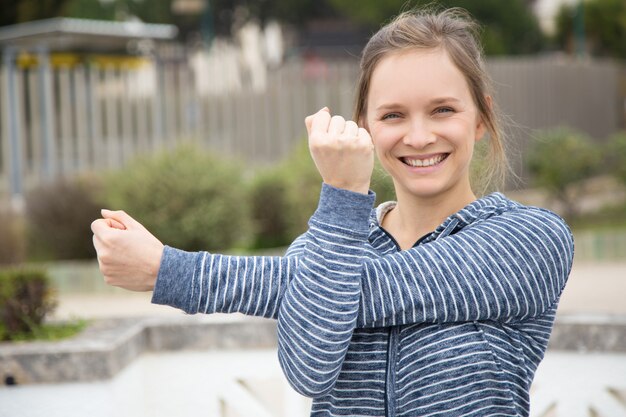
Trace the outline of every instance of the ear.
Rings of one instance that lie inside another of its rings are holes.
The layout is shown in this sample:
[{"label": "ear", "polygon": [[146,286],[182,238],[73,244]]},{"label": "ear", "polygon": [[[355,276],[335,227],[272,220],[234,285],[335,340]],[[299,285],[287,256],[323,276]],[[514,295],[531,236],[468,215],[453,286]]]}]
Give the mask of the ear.
[{"label": "ear", "polygon": [[[480,141],[484,136],[487,130],[487,129],[482,116],[480,114],[477,121],[475,139],[476,141]],[[493,105],[493,101],[491,96],[486,94],[485,99],[486,103],[489,109],[491,110]]]}]

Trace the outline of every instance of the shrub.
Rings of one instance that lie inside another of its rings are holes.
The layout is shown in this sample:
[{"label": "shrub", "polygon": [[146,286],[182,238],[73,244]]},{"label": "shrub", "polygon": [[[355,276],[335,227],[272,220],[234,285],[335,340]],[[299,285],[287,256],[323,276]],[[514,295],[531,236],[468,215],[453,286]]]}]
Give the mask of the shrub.
[{"label": "shrub", "polygon": [[[282,163],[259,174],[252,184],[251,194],[251,203],[255,228],[255,248],[264,248],[288,245],[298,236],[307,230],[307,222],[317,207],[322,180],[310,155],[307,142],[303,140]],[[392,179],[377,163],[372,176],[371,187],[377,194],[377,202],[381,202],[396,199]]]},{"label": "shrub", "polygon": [[0,209],[0,265],[5,264],[16,264],[25,260],[25,235],[23,218],[10,210],[4,210]]},{"label": "shrub", "polygon": [[111,209],[124,210],[140,222],[158,238],[166,244],[185,250],[213,250],[230,248],[249,237],[249,211],[243,183],[241,166],[232,161],[216,157],[191,146],[183,146],[172,151],[165,151],[155,155],[135,160],[125,168],[109,176],[105,185],[105,200]]},{"label": "shrub", "polygon": [[102,205],[99,199],[100,184],[96,179],[83,177],[73,180],[62,180],[55,183],[41,185],[29,192],[26,197],[26,218],[28,226],[28,239],[29,257],[38,260],[87,259],[96,257],[92,242],[91,222],[100,216],[100,209]]},{"label": "shrub", "polygon": [[290,209],[288,199],[288,182],[275,168],[260,173],[251,183],[249,193],[254,237],[252,243],[252,249],[283,247],[287,245],[293,240],[289,231],[287,215]]},{"label": "shrub", "polygon": [[0,271],[0,340],[11,340],[24,338],[27,334],[32,334],[42,323],[46,315],[54,310],[56,304],[50,288],[49,279],[46,273],[40,270],[30,269],[6,269]]},{"label": "shrub", "polygon": [[612,175],[626,185],[626,131],[624,132],[617,133],[609,137],[606,149],[606,154],[607,168],[610,174]]},{"label": "shrub", "polygon": [[564,128],[542,131],[535,137],[526,161],[534,183],[548,191],[553,198],[562,203],[566,217],[571,218],[577,213],[577,201],[579,196],[571,186],[597,173],[601,157],[598,147],[593,144],[588,136],[575,130]]},{"label": "shrub", "polygon": [[308,221],[316,209],[321,189],[322,179],[310,155],[307,141],[303,141],[295,147],[289,157],[278,166],[278,173],[286,180],[287,188],[287,195],[286,200],[290,209],[286,214],[286,219],[290,241],[306,231],[308,227]]}]

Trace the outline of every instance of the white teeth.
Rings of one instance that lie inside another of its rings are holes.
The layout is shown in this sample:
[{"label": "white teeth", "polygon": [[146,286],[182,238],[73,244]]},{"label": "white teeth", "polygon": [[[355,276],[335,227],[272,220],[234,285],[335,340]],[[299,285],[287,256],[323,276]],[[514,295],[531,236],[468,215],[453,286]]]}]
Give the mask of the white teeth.
[{"label": "white teeth", "polygon": [[443,154],[441,154],[429,159],[411,159],[405,158],[404,160],[407,164],[412,166],[415,167],[429,167],[437,164],[441,162],[445,157]]}]

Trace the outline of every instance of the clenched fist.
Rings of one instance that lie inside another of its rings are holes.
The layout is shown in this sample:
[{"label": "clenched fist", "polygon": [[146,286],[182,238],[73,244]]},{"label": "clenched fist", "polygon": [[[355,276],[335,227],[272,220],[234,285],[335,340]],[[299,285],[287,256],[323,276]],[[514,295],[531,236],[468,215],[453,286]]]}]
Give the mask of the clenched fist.
[{"label": "clenched fist", "polygon": [[162,243],[142,225],[123,211],[116,211],[102,210],[103,218],[95,220],[91,225],[93,233],[93,243],[96,250],[100,269],[107,284],[135,291],[148,291],[154,288],[164,247]]},{"label": "clenched fist", "polygon": [[327,108],[325,108],[308,117],[305,120],[309,138],[309,148],[315,164],[325,183],[335,187],[365,194],[368,193],[372,173],[374,165],[374,147],[369,133],[364,128],[359,128],[355,122],[346,120],[340,116],[331,116]]}]

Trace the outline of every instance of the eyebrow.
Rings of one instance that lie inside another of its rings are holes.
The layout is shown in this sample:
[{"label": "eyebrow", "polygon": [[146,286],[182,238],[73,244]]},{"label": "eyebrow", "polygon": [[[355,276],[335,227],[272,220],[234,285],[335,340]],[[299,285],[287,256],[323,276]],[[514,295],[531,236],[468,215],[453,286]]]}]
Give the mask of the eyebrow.
[{"label": "eyebrow", "polygon": [[[438,105],[446,103],[461,103],[461,100],[454,97],[440,97],[432,100],[427,103],[430,105]],[[404,105],[397,103],[386,103],[379,106],[375,109],[376,111],[385,110],[395,109]]]}]

